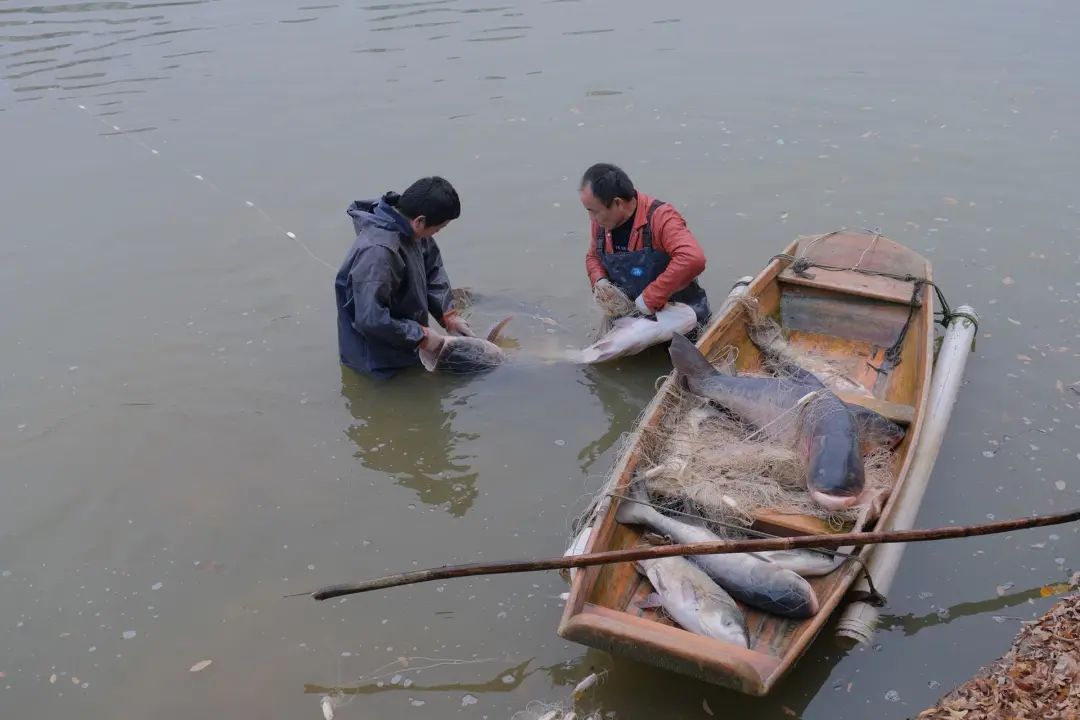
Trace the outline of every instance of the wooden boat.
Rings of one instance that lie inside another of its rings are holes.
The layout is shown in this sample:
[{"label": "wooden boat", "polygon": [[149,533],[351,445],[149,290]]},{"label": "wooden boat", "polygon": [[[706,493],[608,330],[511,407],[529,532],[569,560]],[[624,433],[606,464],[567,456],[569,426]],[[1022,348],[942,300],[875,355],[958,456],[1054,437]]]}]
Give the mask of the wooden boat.
[{"label": "wooden boat", "polygon": [[[913,282],[912,278],[932,279],[930,263],[915,252],[880,235],[855,231],[843,231],[816,237],[800,237],[783,251],[787,257],[773,259],[750,283],[745,294],[758,300],[760,312],[778,317],[792,346],[830,359],[872,391],[873,397],[837,393],[845,400],[866,406],[907,427],[905,438],[894,453],[890,471],[894,477],[893,489],[877,521],[879,525],[889,517],[909,469],[920,434],[932,372],[934,320],[930,285]],[[639,609],[638,602],[653,590],[630,562],[576,570],[558,632],[561,637],[754,695],[765,695],[796,663],[839,605],[859,573],[859,564],[847,560],[831,574],[810,580],[822,607],[814,617],[804,620],[786,619],[744,607],[751,638],[749,649],[692,634],[650,609]],[[746,314],[741,304],[731,302],[713,319],[696,344],[709,359],[715,358],[726,345],[738,348],[738,371],[760,370],[760,355],[746,335]],[[610,490],[624,491],[641,460],[641,436],[673,410],[667,387],[661,387],[616,465]],[[626,549],[639,543],[641,528],[620,525],[614,517],[620,501],[616,497],[598,506],[584,552]],[[783,536],[831,531],[816,517],[765,512],[755,516],[755,528]],[[898,341],[900,362],[885,373],[879,373],[886,351]],[[812,267],[791,260],[804,254]],[[674,372],[664,386],[676,381]]]}]

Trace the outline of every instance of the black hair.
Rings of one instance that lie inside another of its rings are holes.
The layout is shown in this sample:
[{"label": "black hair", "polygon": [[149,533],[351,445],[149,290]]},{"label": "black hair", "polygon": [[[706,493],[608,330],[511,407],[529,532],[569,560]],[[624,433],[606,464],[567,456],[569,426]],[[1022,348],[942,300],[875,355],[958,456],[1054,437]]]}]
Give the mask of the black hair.
[{"label": "black hair", "polygon": [[409,220],[423,216],[428,227],[439,225],[459,217],[461,213],[459,196],[450,182],[440,176],[432,176],[419,179],[407,188],[399,197],[395,208]]},{"label": "black hair", "polygon": [[627,201],[636,197],[636,190],[628,175],[620,168],[610,163],[598,163],[587,169],[582,178],[581,187],[589,186],[594,196],[602,202],[606,207],[610,207],[617,197]]}]

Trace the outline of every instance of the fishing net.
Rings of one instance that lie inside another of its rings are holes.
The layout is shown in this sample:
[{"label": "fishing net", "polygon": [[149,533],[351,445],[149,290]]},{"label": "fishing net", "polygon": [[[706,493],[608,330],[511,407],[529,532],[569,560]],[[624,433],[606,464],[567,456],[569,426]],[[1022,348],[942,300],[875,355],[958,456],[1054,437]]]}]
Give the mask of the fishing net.
[{"label": "fishing net", "polygon": [[598,339],[607,333],[616,319],[636,313],[636,307],[633,300],[628,297],[622,290],[612,283],[604,283],[598,282],[593,287],[593,293],[594,303],[602,315],[594,339]]},{"label": "fishing net", "polygon": [[[806,489],[807,464],[797,450],[803,433],[822,413],[837,412],[837,399],[828,391],[815,391],[801,374],[809,369],[831,389],[848,389],[847,384],[866,390],[843,374],[843,369],[821,357],[798,356],[788,347],[778,324],[758,313],[754,300],[742,301],[750,324],[750,333],[760,347],[768,347],[762,373],[738,373],[743,376],[774,378],[775,393],[794,390],[799,402],[758,428],[684,389],[680,383],[666,383],[661,390],[666,410],[652,426],[639,419],[640,434],[625,438],[620,458],[630,451],[629,443],[637,442],[637,466],[653,505],[705,519],[721,537],[738,528],[749,528],[761,513],[799,514],[819,518],[835,531],[874,517],[891,490],[893,453],[890,444],[863,437],[865,480],[864,505],[842,510],[829,510],[814,503]],[[575,531],[603,512],[606,498],[613,491],[623,464],[618,463],[587,510],[575,521]],[[729,346],[709,360],[722,371],[733,372],[738,350]]]},{"label": "fishing net", "polygon": [[[824,400],[813,398],[780,416],[768,427],[752,427],[673,384],[667,391],[673,409],[657,424],[642,430],[639,446],[639,460],[650,496],[657,505],[714,521],[720,535],[725,527],[751,527],[757,515],[764,511],[815,516],[836,530],[856,522],[860,507],[838,511],[823,508],[812,501],[804,485],[808,467],[795,448],[802,427],[813,421],[813,414],[833,411]],[[877,447],[865,455],[866,498],[876,498],[889,489],[891,451]]]}]

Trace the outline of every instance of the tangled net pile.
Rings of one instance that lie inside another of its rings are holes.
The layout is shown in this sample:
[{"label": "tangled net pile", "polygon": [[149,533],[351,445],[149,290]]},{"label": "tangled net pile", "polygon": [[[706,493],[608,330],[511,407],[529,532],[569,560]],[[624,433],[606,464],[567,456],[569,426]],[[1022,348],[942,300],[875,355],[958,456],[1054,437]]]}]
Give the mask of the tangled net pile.
[{"label": "tangled net pile", "polygon": [[[673,409],[655,426],[643,429],[639,444],[640,458],[650,496],[656,504],[680,512],[702,517],[720,524],[715,530],[722,535],[725,526],[749,527],[758,513],[765,510],[819,517],[835,530],[853,524],[861,510],[857,507],[842,511],[830,511],[813,503],[805,488],[806,466],[794,449],[794,438],[807,413],[820,412],[820,405],[812,399],[782,416],[768,428],[753,428],[716,409],[706,401],[673,385],[667,392]],[[878,448],[864,457],[868,497],[880,496],[889,487],[892,477],[889,469],[892,452]]]},{"label": "tangled net pile", "polygon": [[[810,393],[795,407],[764,427],[752,427],[674,383],[665,385],[663,403],[668,409],[651,428],[639,417],[640,437],[626,436],[619,457],[626,457],[635,439],[638,443],[638,472],[644,475],[651,502],[659,507],[705,519],[719,536],[738,535],[739,528],[749,528],[762,511],[817,517],[835,531],[874,519],[891,490],[893,453],[887,446],[864,447],[865,504],[845,510],[826,510],[812,501],[806,489],[807,465],[795,450],[800,432],[814,413],[831,411],[827,401]],[[789,362],[815,375],[829,388],[867,392],[838,366],[823,357],[798,355],[789,348],[779,324],[759,313],[756,299],[738,300],[747,316],[748,332],[758,346],[770,349],[762,356],[764,372],[738,374],[793,381]],[[606,508],[624,466],[618,462],[584,512],[572,524],[575,533]],[[710,361],[721,370],[733,371],[738,351],[729,345]]]}]

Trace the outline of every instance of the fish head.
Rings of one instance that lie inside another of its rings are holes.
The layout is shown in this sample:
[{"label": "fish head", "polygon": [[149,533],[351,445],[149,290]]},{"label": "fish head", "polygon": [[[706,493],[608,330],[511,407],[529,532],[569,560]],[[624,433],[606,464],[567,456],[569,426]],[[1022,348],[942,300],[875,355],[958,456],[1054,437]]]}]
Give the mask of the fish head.
[{"label": "fish head", "polygon": [[807,486],[814,501],[824,508],[838,510],[852,507],[858,503],[865,484],[865,471],[857,436],[853,433],[834,432],[817,435],[811,438],[807,480]]},{"label": "fish head", "polygon": [[711,612],[703,614],[701,618],[702,623],[708,627],[710,636],[722,641],[731,643],[742,647],[749,648],[749,632],[745,616],[735,603],[728,598],[726,604],[731,606],[723,612]]}]

